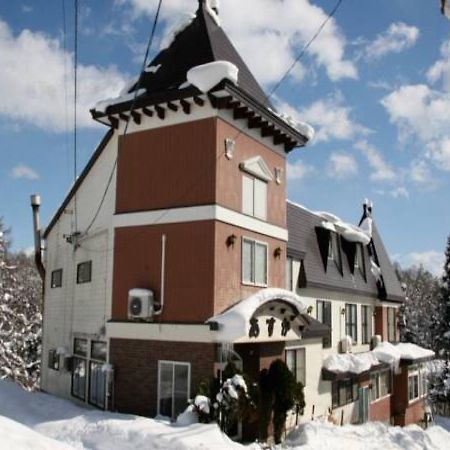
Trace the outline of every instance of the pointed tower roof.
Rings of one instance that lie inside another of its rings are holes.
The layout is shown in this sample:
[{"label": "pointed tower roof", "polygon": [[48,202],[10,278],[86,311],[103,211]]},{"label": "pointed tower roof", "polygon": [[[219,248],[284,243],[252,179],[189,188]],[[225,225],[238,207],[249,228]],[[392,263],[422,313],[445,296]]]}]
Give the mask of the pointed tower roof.
[{"label": "pointed tower roof", "polygon": [[238,68],[238,86],[260,104],[270,106],[267,102],[266,95],[245,63],[238,53],[218,22],[218,18],[215,12],[211,10],[206,1],[200,0],[198,9],[194,19],[181,31],[176,34],[170,45],[155,57],[148,67],[157,68],[156,72],[144,72],[140,88],[146,88],[148,95],[165,92],[177,89],[186,82],[186,74],[191,68],[208,63],[218,61],[229,61]]},{"label": "pointed tower roof", "polygon": [[[180,106],[185,114],[190,114],[192,105],[202,106],[208,101],[213,108],[231,110],[234,119],[248,120],[248,128],[259,129],[262,137],[272,138],[275,146],[284,145],[284,152],[290,152],[293,148],[304,146],[313,136],[313,129],[304,123],[296,124],[289,118],[277,113],[269,102],[263,90],[220,26],[220,19],[207,0],[199,0],[199,6],[195,15],[174,36],[169,46],[161,51],[151,62],[140,76],[140,83],[136,82],[120,97],[100,102],[90,111],[94,119],[106,125],[118,128],[121,121],[132,120],[140,125],[142,115],[152,117],[156,114],[161,120],[165,119],[167,111],[177,112]],[[187,82],[187,74],[191,69],[209,64],[220,65],[224,63],[236,68],[238,74],[237,83],[225,77],[219,83],[206,93],[201,91],[195,86]]]}]

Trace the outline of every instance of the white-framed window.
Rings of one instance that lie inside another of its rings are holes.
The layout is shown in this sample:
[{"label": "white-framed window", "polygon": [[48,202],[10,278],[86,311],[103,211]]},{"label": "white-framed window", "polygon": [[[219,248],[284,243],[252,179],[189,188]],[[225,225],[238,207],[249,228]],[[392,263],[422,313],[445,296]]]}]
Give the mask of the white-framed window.
[{"label": "white-framed window", "polygon": [[287,256],[286,261],[286,289],[290,291],[291,291],[295,290],[293,286],[293,258]]},{"label": "white-framed window", "polygon": [[267,278],[268,266],[267,259],[268,247],[266,243],[261,242],[246,238],[243,238],[242,243],[242,282],[245,284],[249,284],[261,286],[266,286],[268,277]]},{"label": "white-framed window", "polygon": [[408,398],[410,403],[414,401],[427,395],[427,373],[424,365],[416,365],[408,367]]},{"label": "white-framed window", "polygon": [[388,396],[391,392],[391,373],[389,369],[371,374],[371,400],[374,401],[381,398]]},{"label": "white-framed window", "polygon": [[246,175],[242,175],[242,209],[243,213],[263,220],[267,220],[267,182],[261,180],[257,178]]},{"label": "white-framed window", "polygon": [[361,305],[361,344],[369,344],[371,339],[372,331],[372,311],[370,306],[366,305]]},{"label": "white-framed window", "polygon": [[328,335],[323,338],[323,348],[330,348],[332,345],[332,305],[331,301],[321,300],[316,300],[316,319],[322,323],[330,327],[330,331]]},{"label": "white-framed window", "polygon": [[357,343],[358,336],[357,331],[357,304],[345,304],[345,323],[346,335],[352,338],[353,343]]},{"label": "white-framed window", "polygon": [[332,408],[334,409],[338,407],[346,405],[352,403],[358,399],[358,382],[353,379],[343,379],[341,380],[337,380],[332,382]]},{"label": "white-framed window", "polygon": [[388,337],[388,341],[391,342],[397,342],[397,316],[396,318],[397,309],[393,307],[388,307],[387,310],[387,317]]},{"label": "white-framed window", "polygon": [[190,387],[191,367],[190,363],[184,362],[159,360],[158,363],[158,414],[164,416],[174,419],[186,409],[190,395]]},{"label": "white-framed window", "polygon": [[301,382],[305,387],[306,383],[306,364],[305,360],[306,354],[305,348],[294,348],[290,349],[286,349],[285,354],[286,364],[289,369],[294,375],[297,382]]}]

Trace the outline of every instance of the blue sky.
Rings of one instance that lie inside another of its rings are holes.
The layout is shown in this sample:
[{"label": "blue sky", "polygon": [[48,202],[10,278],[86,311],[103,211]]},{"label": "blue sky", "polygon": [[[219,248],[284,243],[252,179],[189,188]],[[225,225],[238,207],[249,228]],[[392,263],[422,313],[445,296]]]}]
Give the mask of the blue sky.
[{"label": "blue sky", "polygon": [[[445,243],[450,230],[450,21],[439,13],[439,0],[344,0],[336,16],[327,26],[271,101],[296,119],[313,124],[317,137],[307,148],[295,150],[288,158],[289,198],[313,209],[332,211],[346,221],[356,222],[360,218],[362,201],[367,197],[374,202],[374,217],[391,256],[405,266],[420,263],[437,273],[442,265]],[[42,220],[46,225],[65,196],[73,180],[72,92],[73,44],[73,0],[65,0],[66,39],[64,33],[62,0],[30,0],[0,3],[0,175],[0,215],[11,229],[14,249],[28,249],[32,244],[31,215],[28,195],[38,191],[42,196]],[[118,95],[125,82],[139,72],[157,0],[80,0],[79,61],[79,103],[78,166],[81,170],[106,130],[90,120],[88,109],[99,100]],[[315,32],[336,2],[328,0],[222,0],[220,5],[222,25],[267,92],[277,82],[305,43]],[[185,13],[195,11],[198,0],[164,0],[153,54],[163,46],[167,35]]]}]

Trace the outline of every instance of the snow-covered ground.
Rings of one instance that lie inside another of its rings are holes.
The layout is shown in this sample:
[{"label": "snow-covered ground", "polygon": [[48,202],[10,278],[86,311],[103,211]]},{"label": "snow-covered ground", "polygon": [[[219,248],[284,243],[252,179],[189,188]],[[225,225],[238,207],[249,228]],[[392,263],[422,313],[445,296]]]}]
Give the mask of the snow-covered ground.
[{"label": "snow-covered ground", "polygon": [[[0,450],[44,450],[91,449],[105,450],[110,449],[125,450],[154,449],[191,450],[195,449],[222,450],[258,450],[258,445],[245,446],[235,443],[222,434],[216,425],[189,424],[184,426],[169,423],[163,420],[154,420],[136,416],[110,413],[76,406],[71,402],[41,393],[29,393],[12,383],[0,380]],[[282,448],[294,450],[341,450],[380,450],[428,450],[447,449],[450,441],[450,419],[438,418],[439,426],[432,426],[426,432],[414,425],[404,428],[390,427],[377,423],[372,423],[362,426],[349,426],[339,427],[318,422],[308,423],[290,435]]]}]

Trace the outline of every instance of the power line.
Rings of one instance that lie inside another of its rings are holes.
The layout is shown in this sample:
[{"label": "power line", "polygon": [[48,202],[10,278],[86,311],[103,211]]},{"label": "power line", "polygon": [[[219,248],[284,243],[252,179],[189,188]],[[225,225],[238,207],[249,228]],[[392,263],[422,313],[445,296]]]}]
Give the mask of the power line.
[{"label": "power line", "polygon": [[130,115],[126,123],[122,139],[118,141],[118,148],[117,153],[112,170],[109,177],[99,205],[91,221],[83,234],[86,235],[89,231],[97,218],[103,204],[117,168],[118,158],[121,143],[123,144],[127,133],[130,120],[135,107],[138,94],[143,81],[143,74],[145,70],[149,53],[151,48],[155,33],[163,0],[159,0],[150,36],[148,42],[139,78],[135,88],[133,100],[130,110]]},{"label": "power line", "polygon": [[[77,97],[78,69],[78,0],[74,0],[74,130],[73,134],[74,154],[74,184],[76,183],[77,175]],[[77,208],[76,191],[74,194],[74,231],[77,232],[78,231],[77,216]]]}]

